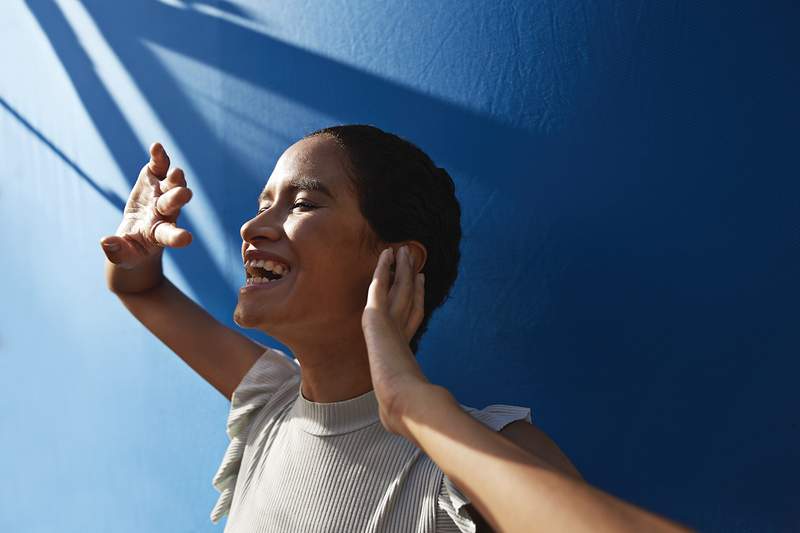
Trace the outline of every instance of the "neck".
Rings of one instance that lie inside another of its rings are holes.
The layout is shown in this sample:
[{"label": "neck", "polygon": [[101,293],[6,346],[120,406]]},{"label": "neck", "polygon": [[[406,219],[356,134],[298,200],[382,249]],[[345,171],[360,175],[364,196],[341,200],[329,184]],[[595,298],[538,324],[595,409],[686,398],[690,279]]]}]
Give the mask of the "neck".
[{"label": "neck", "polygon": [[309,335],[292,342],[284,342],[300,363],[302,380],[301,391],[306,400],[319,403],[331,403],[351,399],[366,393],[373,389],[371,379],[367,349],[360,322],[354,327],[342,328],[338,334],[321,339],[314,339]]}]

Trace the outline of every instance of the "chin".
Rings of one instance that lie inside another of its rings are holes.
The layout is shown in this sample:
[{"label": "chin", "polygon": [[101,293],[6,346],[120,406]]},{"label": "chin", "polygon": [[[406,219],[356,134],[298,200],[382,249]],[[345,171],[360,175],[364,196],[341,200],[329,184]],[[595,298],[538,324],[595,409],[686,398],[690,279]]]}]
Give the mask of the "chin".
[{"label": "chin", "polygon": [[239,305],[238,304],[234,311],[233,315],[233,319],[236,324],[240,327],[250,329],[258,327],[259,323],[258,317],[252,312],[248,312]]},{"label": "chin", "polygon": [[233,313],[233,321],[240,327],[246,329],[257,329],[270,336],[274,336],[274,329],[267,318],[264,317],[263,313],[255,309],[249,309],[245,306],[238,304]]}]

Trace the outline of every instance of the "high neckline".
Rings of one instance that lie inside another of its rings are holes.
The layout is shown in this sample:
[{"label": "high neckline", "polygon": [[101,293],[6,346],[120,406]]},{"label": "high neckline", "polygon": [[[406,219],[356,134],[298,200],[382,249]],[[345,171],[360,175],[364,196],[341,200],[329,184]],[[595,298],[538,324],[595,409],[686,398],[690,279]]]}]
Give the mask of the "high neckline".
[{"label": "high neckline", "polygon": [[298,387],[298,396],[290,412],[290,418],[293,424],[308,433],[319,436],[329,436],[346,434],[374,424],[380,421],[377,399],[373,390],[351,399],[328,403],[311,402],[302,395],[302,382]]}]

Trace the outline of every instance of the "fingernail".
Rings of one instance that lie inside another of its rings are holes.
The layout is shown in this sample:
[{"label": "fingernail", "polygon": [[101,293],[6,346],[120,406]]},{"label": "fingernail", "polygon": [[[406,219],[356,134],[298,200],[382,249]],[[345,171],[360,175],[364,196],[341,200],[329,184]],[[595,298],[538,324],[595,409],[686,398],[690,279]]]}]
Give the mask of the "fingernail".
[{"label": "fingernail", "polygon": [[115,243],[103,243],[104,248],[112,252],[119,250],[119,245]]}]

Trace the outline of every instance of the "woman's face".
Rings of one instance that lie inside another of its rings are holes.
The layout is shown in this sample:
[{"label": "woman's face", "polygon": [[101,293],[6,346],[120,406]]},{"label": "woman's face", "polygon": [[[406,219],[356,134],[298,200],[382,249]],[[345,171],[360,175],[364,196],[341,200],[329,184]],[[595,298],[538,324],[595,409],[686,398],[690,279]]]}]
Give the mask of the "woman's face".
[{"label": "woman's face", "polygon": [[360,321],[378,255],[378,251],[367,251],[361,237],[371,232],[359,209],[356,194],[346,173],[341,150],[329,136],[317,136],[295,143],[281,155],[258,201],[258,213],[241,227],[243,263],[248,264],[248,260],[269,259],[271,253],[290,269],[281,279],[267,283],[245,285],[240,290],[233,320],[242,327],[260,329],[288,345],[298,338],[309,341],[342,334],[360,326]]}]

